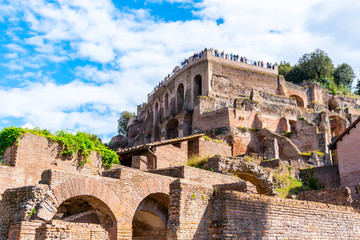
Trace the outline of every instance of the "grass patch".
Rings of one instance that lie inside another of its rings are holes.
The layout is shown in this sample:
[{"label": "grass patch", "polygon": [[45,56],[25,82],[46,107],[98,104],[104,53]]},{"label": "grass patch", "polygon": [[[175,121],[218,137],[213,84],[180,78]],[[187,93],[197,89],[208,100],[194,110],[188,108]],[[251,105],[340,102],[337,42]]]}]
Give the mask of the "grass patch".
[{"label": "grass patch", "polygon": [[194,155],[190,157],[187,162],[186,165],[192,167],[203,169],[208,170],[204,168],[204,164],[208,162],[209,157],[201,157],[198,155]]},{"label": "grass patch", "polygon": [[207,141],[210,141],[218,143],[224,143],[224,141],[218,139],[214,139],[207,136],[203,136],[201,137]]}]

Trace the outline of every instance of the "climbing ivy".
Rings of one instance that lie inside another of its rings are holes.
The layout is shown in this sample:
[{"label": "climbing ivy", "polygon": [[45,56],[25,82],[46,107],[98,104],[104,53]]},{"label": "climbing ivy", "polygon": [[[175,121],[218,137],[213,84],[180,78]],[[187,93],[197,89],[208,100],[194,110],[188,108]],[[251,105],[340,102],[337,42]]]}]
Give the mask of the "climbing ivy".
[{"label": "climbing ivy", "polygon": [[78,132],[75,134],[65,131],[59,131],[52,135],[48,130],[42,130],[37,128],[33,129],[26,129],[14,127],[9,127],[3,129],[0,133],[0,158],[2,159],[4,153],[6,149],[12,145],[17,139],[25,133],[30,133],[48,138],[49,139],[62,145],[64,147],[60,153],[67,156],[73,156],[78,155],[81,160],[78,164],[83,165],[87,161],[88,157],[92,151],[94,151],[100,154],[102,158],[102,162],[105,167],[110,168],[114,164],[119,164],[118,155],[112,150],[103,144],[101,142],[97,135],[92,134],[83,132]]}]

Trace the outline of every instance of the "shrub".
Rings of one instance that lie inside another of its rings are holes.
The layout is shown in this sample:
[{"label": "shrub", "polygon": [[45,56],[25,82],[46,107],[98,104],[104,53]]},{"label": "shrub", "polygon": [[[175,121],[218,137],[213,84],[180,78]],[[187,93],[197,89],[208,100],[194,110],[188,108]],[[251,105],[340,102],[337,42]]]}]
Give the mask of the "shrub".
[{"label": "shrub", "polygon": [[84,164],[87,160],[91,152],[94,151],[100,154],[102,158],[102,163],[106,168],[110,168],[114,164],[119,164],[118,155],[112,150],[107,147],[103,144],[101,142],[97,135],[92,134],[83,132],[78,132],[75,134],[65,131],[59,131],[52,135],[48,130],[42,130],[37,128],[33,129],[25,129],[13,127],[9,127],[2,130],[0,134],[0,156],[3,157],[5,150],[9,147],[21,136],[25,133],[29,133],[45,137],[49,139],[62,145],[63,148],[60,154],[68,156],[79,156],[81,160],[79,163],[80,166]]}]

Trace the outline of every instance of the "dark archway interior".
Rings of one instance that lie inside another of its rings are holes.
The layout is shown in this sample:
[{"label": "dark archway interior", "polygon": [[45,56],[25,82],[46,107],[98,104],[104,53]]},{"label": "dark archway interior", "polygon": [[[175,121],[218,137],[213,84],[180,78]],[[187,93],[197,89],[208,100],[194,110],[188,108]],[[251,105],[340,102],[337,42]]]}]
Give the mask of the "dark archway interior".
[{"label": "dark archway interior", "polygon": [[291,95],[293,96],[289,96],[294,99],[295,99],[296,103],[298,107],[304,107],[304,102],[302,98],[296,95]]},{"label": "dark archway interior", "polygon": [[196,75],[195,79],[194,80],[194,102],[196,102],[197,98],[197,96],[202,95],[202,79],[201,75]]},{"label": "dark archway interior", "polygon": [[178,126],[179,124],[177,119],[173,119],[169,120],[169,121],[166,126],[166,139],[170,139],[177,138],[178,136]]},{"label": "dark archway interior", "polygon": [[166,93],[164,101],[165,101],[165,111],[164,112],[166,117],[168,115],[169,107],[169,97],[168,93]]},{"label": "dark archway interior", "polygon": [[345,121],[341,118],[337,116],[332,116],[328,119],[330,119],[330,123],[331,133],[332,140],[333,140],[343,132],[346,128],[346,126]]},{"label": "dark archway interior", "polygon": [[102,201],[94,197],[90,196],[78,196],[66,200],[59,206],[57,212],[52,219],[56,220],[60,220],[66,222],[90,224],[98,224],[109,234],[109,239],[116,239],[117,226],[115,217],[107,205]]},{"label": "dark archway interior", "polygon": [[329,112],[330,111],[332,111],[337,112],[338,110],[338,104],[334,99],[330,99],[328,103]]},{"label": "dark archway interior", "polygon": [[184,88],[183,84],[181,84],[178,86],[177,93],[177,112],[178,112],[182,111],[184,103]]},{"label": "dark archway interior", "polygon": [[133,218],[132,226],[133,230],[133,234],[132,239],[141,240],[149,239],[160,240],[166,240],[166,233],[168,216],[169,198],[168,194],[158,193],[155,194],[151,194],[142,200],[137,209]]}]

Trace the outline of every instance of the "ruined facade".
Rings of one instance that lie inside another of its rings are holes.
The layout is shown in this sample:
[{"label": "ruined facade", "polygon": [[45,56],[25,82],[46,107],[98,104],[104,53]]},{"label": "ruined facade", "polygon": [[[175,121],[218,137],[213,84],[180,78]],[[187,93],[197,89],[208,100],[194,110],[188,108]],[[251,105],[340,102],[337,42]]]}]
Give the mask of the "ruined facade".
[{"label": "ruined facade", "polygon": [[[298,158],[303,152],[319,151],[325,154],[326,164],[331,164],[331,156],[327,146],[335,138],[359,116],[360,99],[334,95],[325,92],[319,85],[307,81],[301,85],[296,85],[286,81],[283,76],[278,75],[277,67],[269,68],[248,64],[244,61],[232,60],[227,54],[223,58],[215,56],[211,50],[204,50],[198,58],[189,57],[188,64],[174,70],[173,74],[165,78],[148,96],[148,103],[138,106],[137,115],[130,120],[128,126],[128,136],[131,140],[130,145],[134,146],[151,142],[187,136],[198,133],[203,133],[224,140],[231,145],[233,156],[251,152],[255,152],[269,159],[279,157],[272,153],[268,154],[268,146],[278,145],[280,159],[291,159]],[[275,144],[272,139],[278,139]]]},{"label": "ruined facade", "polygon": [[[9,148],[5,155],[6,165],[0,167],[1,185],[0,214],[0,240],[10,239],[35,240],[66,239],[86,240],[144,239],[267,239],[360,239],[360,206],[350,202],[348,192],[343,190],[323,191],[317,194],[315,199],[313,193],[303,196],[304,200],[282,199],[273,195],[273,187],[262,171],[261,167],[249,165],[240,158],[234,157],[214,157],[207,163],[214,171],[210,171],[186,166],[178,166],[144,171],[122,166],[115,166],[111,169],[105,169],[97,164],[95,154],[83,167],[79,167],[75,159],[60,157],[58,145],[45,138],[26,133],[19,141]],[[319,196],[323,195],[328,196],[329,192],[333,196],[324,203],[320,203]],[[305,201],[312,198],[319,202]]]}]

